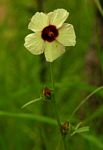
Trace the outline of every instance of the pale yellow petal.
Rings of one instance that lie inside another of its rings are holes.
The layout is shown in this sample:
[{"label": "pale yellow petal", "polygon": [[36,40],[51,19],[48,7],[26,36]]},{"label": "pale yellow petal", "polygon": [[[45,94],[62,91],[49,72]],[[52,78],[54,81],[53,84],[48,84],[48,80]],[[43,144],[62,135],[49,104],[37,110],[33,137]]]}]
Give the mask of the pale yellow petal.
[{"label": "pale yellow petal", "polygon": [[54,25],[58,28],[60,28],[64,22],[67,18],[69,14],[70,13],[66,11],[68,10],[62,9],[57,9],[52,12],[48,13],[49,21],[50,24],[53,25]]},{"label": "pale yellow petal", "polygon": [[65,51],[65,47],[63,45],[56,41],[52,41],[54,42],[46,42],[45,49],[44,54],[45,52],[46,61],[51,62],[53,61],[62,55]]},{"label": "pale yellow petal", "polygon": [[39,12],[35,13],[35,14],[31,19],[30,24],[29,22],[28,29],[29,29],[35,32],[38,31],[42,31],[43,28],[49,25],[49,20],[47,15],[41,12]]},{"label": "pale yellow petal", "polygon": [[25,41],[24,45],[31,53],[35,55],[39,55],[39,54],[43,53],[45,45],[44,42],[41,37],[41,33],[39,31],[38,33],[34,33],[30,34],[29,35],[25,37]]},{"label": "pale yellow petal", "polygon": [[56,40],[58,41],[65,46],[75,46],[76,42],[76,37],[74,29],[72,25],[70,24],[64,23],[63,25],[59,30],[59,34]]}]

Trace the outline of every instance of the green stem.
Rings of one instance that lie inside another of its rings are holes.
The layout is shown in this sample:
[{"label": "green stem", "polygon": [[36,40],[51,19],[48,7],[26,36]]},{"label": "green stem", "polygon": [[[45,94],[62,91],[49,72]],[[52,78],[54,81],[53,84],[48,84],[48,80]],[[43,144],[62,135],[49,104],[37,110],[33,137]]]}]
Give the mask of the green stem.
[{"label": "green stem", "polygon": [[55,114],[59,128],[61,125],[61,124],[59,116],[57,109],[57,106],[55,98],[55,90],[54,86],[53,73],[52,63],[50,63],[50,72],[52,85],[52,88],[54,92],[53,94],[52,101],[54,106],[55,112]]},{"label": "green stem", "polygon": [[101,86],[97,88],[85,98],[84,98],[76,108],[72,113],[71,118],[70,116],[70,120],[73,116],[79,109],[90,97],[102,89],[103,89],[103,86]]},{"label": "green stem", "polygon": [[95,3],[101,15],[103,16],[103,9],[101,5],[99,0],[94,0]]},{"label": "green stem", "polygon": [[52,63],[50,63],[50,70],[51,80],[52,86],[54,93],[53,91],[52,101],[54,108],[55,112],[55,116],[57,121],[60,132],[64,146],[64,149],[66,150],[65,138],[64,137],[62,134],[60,127],[61,127],[61,123],[58,111],[57,106],[57,104],[55,98],[55,88],[53,74],[53,70]]}]

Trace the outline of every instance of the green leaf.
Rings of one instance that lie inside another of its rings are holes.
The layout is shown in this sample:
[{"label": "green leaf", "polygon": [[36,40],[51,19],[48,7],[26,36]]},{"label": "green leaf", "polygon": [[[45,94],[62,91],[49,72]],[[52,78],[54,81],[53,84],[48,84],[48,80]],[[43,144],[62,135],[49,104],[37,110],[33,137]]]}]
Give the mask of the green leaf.
[{"label": "green leaf", "polygon": [[12,118],[26,119],[34,120],[39,122],[46,123],[53,125],[57,125],[57,121],[51,118],[43,116],[33,114],[25,113],[19,113],[15,112],[17,113],[8,112],[0,111],[0,116],[3,117],[1,116],[6,117],[12,117],[10,118],[14,117]]},{"label": "green leaf", "polygon": [[79,122],[75,128],[76,131],[80,126],[82,123],[83,122]]},{"label": "green leaf", "polygon": [[37,98],[28,102],[21,107],[22,109],[33,103],[34,103],[43,99],[44,98],[40,97],[38,98]]},{"label": "green leaf", "polygon": [[76,133],[87,132],[89,131],[89,127],[87,126],[79,128],[76,130]]},{"label": "green leaf", "polygon": [[[77,133],[88,132],[89,131],[89,127],[88,126],[80,127],[79,129],[80,124],[80,122],[76,127],[71,135],[72,136]],[[77,126],[78,126],[78,127],[77,128]]]},{"label": "green leaf", "polygon": [[82,135],[82,134],[80,135],[91,143],[98,147],[99,148],[103,149],[103,141],[100,141],[100,139],[94,135]]}]

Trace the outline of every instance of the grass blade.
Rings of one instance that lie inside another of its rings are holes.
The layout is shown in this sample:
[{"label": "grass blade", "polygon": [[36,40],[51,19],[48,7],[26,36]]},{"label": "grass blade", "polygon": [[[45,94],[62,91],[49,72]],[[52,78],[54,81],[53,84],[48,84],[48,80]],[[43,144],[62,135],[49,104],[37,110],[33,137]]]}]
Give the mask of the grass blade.
[{"label": "grass blade", "polygon": [[52,125],[57,125],[56,119],[55,121],[54,119],[47,117],[38,115],[23,113],[16,113],[8,112],[0,111],[0,117],[9,117],[23,119],[28,119],[40,122],[45,123]]}]

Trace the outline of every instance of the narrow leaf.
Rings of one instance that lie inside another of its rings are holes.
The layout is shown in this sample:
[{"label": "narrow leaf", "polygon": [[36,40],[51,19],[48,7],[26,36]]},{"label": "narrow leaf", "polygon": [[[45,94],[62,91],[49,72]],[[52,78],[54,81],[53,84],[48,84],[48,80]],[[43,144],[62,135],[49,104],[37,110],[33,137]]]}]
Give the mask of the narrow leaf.
[{"label": "narrow leaf", "polygon": [[75,128],[76,131],[80,126],[82,123],[83,122],[79,122]]},{"label": "narrow leaf", "polygon": [[88,132],[89,131],[89,127],[87,126],[83,127],[81,127],[77,129],[75,129],[71,135],[72,136],[77,133]]},{"label": "narrow leaf", "polygon": [[22,109],[26,107],[31,104],[36,102],[42,100],[42,97],[39,97],[39,98],[32,100],[23,105],[21,108]]},{"label": "narrow leaf", "polygon": [[57,121],[49,117],[47,117],[39,115],[32,114],[26,113],[20,113],[14,112],[16,113],[12,112],[8,112],[0,111],[0,117],[5,117],[9,118],[7,117],[22,119],[28,119],[33,120],[38,122],[47,123],[53,125],[57,125]]},{"label": "narrow leaf", "polygon": [[89,131],[89,127],[87,126],[79,128],[76,130],[76,133],[87,132]]}]

